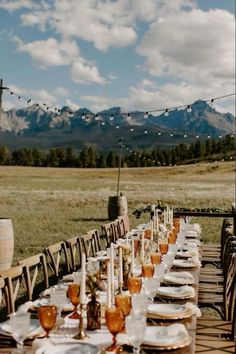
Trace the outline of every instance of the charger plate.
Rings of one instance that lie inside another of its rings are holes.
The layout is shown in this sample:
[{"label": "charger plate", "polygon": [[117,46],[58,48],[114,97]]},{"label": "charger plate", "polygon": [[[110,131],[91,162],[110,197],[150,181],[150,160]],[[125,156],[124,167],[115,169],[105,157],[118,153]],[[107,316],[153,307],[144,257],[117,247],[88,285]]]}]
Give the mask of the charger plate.
[{"label": "charger plate", "polygon": [[163,282],[173,284],[178,284],[183,285],[194,284],[194,279],[191,273],[184,271],[182,272],[171,272],[164,275],[162,279]]},{"label": "charger plate", "polygon": [[161,319],[174,320],[187,318],[192,316],[194,311],[190,308],[184,305],[170,304],[165,304],[161,303],[163,304],[150,304],[148,307],[147,312],[147,316],[148,318],[157,319]]},{"label": "charger plate", "polygon": [[149,326],[146,328],[146,332],[142,343],[142,347],[145,348],[159,350],[164,350],[168,349],[169,350],[181,348],[186,346],[190,344],[192,340],[187,331],[184,325],[177,323],[166,327],[162,326]]}]

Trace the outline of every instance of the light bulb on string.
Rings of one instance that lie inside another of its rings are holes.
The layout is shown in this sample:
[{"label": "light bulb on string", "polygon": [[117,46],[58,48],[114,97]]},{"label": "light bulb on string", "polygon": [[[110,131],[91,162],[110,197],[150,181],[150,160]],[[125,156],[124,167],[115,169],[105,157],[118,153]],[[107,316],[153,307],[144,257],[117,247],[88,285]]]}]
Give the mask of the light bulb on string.
[{"label": "light bulb on string", "polygon": [[145,112],[144,117],[144,119],[148,119],[148,112]]},{"label": "light bulb on string", "polygon": [[132,128],[131,126],[130,131],[133,132],[134,130],[133,126]]},{"label": "light bulb on string", "polygon": [[14,91],[13,93],[11,90],[10,95],[14,95]]},{"label": "light bulb on string", "polygon": [[211,136],[209,135],[206,137],[209,139],[211,139]]},{"label": "light bulb on string", "polygon": [[145,129],[144,134],[147,134],[148,133],[147,129]]},{"label": "light bulb on string", "polygon": [[223,138],[222,137],[221,133],[219,136],[219,139]]},{"label": "light bulb on string", "polygon": [[168,108],[166,109],[165,110],[164,116],[167,116],[165,117],[169,116],[169,112]]},{"label": "light bulb on string", "polygon": [[104,120],[103,122],[102,120],[101,125],[103,125],[104,127],[105,123]]},{"label": "light bulb on string", "polygon": [[31,101],[31,99],[28,99],[27,102],[28,105]]},{"label": "light bulb on string", "polygon": [[234,135],[232,134],[229,136],[232,138],[234,138]]},{"label": "light bulb on string", "polygon": [[175,135],[172,133],[170,133],[170,137],[173,137]]},{"label": "light bulb on string", "polygon": [[185,132],[184,137],[185,138],[187,138],[187,134]]},{"label": "light bulb on string", "polygon": [[191,105],[188,105],[187,108],[187,112],[189,113],[193,112],[192,111]]},{"label": "light bulb on string", "polygon": [[214,104],[214,100],[213,97],[210,101],[209,105],[211,105],[209,106],[213,108]]},{"label": "light bulb on string", "polygon": [[85,118],[85,114],[83,112],[81,117],[83,121]]},{"label": "light bulb on string", "polygon": [[18,96],[18,100],[22,99],[21,98],[21,96]]},{"label": "light bulb on string", "polygon": [[117,124],[116,127],[116,129],[119,129],[119,124]]},{"label": "light bulb on string", "polygon": [[196,139],[199,139],[199,135],[196,135]]},{"label": "light bulb on string", "polygon": [[110,116],[110,121],[113,121],[114,119],[114,115],[112,113]]},{"label": "light bulb on string", "polygon": [[161,131],[159,131],[158,134],[160,137],[162,135]]}]

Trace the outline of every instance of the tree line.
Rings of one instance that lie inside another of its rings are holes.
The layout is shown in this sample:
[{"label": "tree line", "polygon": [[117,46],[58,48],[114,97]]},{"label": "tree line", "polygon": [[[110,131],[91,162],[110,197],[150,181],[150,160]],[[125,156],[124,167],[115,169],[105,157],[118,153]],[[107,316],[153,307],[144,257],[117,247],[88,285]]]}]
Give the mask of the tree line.
[{"label": "tree line", "polygon": [[[156,148],[149,150],[136,150],[128,153],[125,146],[123,149],[122,167],[141,167],[167,165],[165,166],[191,163],[209,160],[224,159],[224,160],[235,159],[235,138],[228,135],[220,139],[208,139],[204,141],[198,140],[194,143],[190,144],[181,143],[175,147],[167,148]],[[0,146],[0,165],[38,166],[45,167],[67,167],[90,168],[110,168],[119,166],[120,151],[112,151],[106,152],[102,151],[98,151],[93,147],[84,147],[81,151],[76,152],[70,147],[64,149],[60,147],[53,148],[47,151],[34,148],[22,148],[11,151],[5,146]]]}]

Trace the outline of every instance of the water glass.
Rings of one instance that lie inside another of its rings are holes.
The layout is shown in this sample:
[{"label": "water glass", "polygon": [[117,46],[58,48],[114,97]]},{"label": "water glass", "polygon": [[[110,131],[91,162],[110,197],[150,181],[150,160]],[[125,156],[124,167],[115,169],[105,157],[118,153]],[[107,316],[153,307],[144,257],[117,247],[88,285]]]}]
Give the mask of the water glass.
[{"label": "water glass", "polygon": [[151,303],[153,303],[154,298],[157,292],[158,288],[160,285],[160,279],[158,278],[144,278],[143,281],[143,286],[145,293],[148,297]]},{"label": "water glass", "polygon": [[146,315],[147,310],[149,302],[147,295],[144,293],[139,293],[137,294],[133,294],[131,298],[132,308],[132,313],[136,315]]},{"label": "water glass", "polygon": [[130,315],[126,317],[125,321],[125,325],[126,333],[129,339],[130,344],[132,345],[134,349],[134,353],[139,354],[140,352],[140,347],[144,338],[146,329],[146,317],[141,315]]},{"label": "water glass", "polygon": [[23,349],[24,341],[29,333],[30,323],[30,314],[27,312],[23,312],[20,311],[10,314],[10,326],[13,338],[16,340],[17,344],[17,350],[14,352],[22,353],[26,353],[27,351]]},{"label": "water glass", "polygon": [[58,321],[60,321],[62,320],[61,315],[62,310],[67,302],[68,302],[67,297],[67,290],[64,288],[52,287],[50,290],[50,296],[51,304],[55,305],[57,308],[57,317]]}]

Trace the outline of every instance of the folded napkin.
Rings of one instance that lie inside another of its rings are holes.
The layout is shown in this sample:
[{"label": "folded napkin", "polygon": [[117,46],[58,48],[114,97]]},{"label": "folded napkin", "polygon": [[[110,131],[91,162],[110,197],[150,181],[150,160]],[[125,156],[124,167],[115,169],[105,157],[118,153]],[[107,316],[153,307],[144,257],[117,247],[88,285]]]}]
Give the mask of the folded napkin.
[{"label": "folded napkin", "polygon": [[177,348],[183,343],[187,341],[188,337],[188,333],[184,325],[182,324],[177,323],[167,326],[151,326],[146,328],[146,332],[143,341],[143,345],[155,346],[164,347],[173,347]]},{"label": "folded napkin", "polygon": [[201,317],[202,315],[200,308],[196,305],[192,303],[188,302],[184,305],[187,307],[187,308],[192,310],[192,311],[196,316],[197,317]]},{"label": "folded napkin", "polygon": [[32,301],[28,301],[18,307],[18,311],[19,310],[23,312],[28,312],[30,308],[34,306],[34,302]]}]

